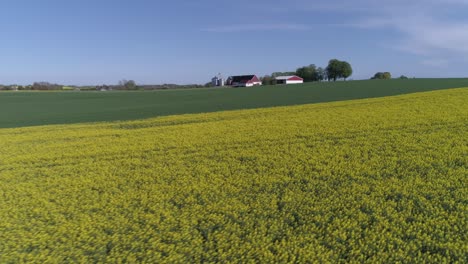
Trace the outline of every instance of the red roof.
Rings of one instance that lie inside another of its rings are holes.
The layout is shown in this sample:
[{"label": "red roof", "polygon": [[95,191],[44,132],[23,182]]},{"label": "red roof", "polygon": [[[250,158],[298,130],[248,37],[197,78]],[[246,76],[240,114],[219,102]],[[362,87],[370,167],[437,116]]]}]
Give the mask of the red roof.
[{"label": "red roof", "polygon": [[283,80],[294,81],[303,81],[303,78],[299,77],[294,75],[295,76],[278,76],[277,75],[276,80],[280,80],[285,81]]},{"label": "red roof", "polygon": [[255,74],[254,76],[249,82],[249,83],[260,82],[261,82]]},{"label": "red roof", "polygon": [[244,75],[242,76],[232,76],[230,77],[233,83],[248,83],[261,82],[256,75]]},{"label": "red roof", "polygon": [[288,79],[290,81],[303,81],[303,78],[301,78],[297,76],[294,76]]}]

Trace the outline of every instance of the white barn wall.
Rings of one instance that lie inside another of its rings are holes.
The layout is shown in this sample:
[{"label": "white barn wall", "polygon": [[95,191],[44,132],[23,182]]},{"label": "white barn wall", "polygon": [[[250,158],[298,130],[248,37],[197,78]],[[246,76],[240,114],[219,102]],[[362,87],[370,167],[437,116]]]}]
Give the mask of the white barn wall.
[{"label": "white barn wall", "polygon": [[286,84],[302,84],[303,82],[304,81],[296,80],[288,80],[287,79]]}]

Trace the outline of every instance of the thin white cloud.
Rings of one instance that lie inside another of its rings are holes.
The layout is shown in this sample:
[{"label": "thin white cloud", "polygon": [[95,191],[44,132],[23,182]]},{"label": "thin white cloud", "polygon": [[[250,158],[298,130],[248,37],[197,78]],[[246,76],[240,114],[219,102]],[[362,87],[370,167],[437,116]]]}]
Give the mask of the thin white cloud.
[{"label": "thin white cloud", "polygon": [[[404,13],[408,11],[416,11],[416,13],[422,10],[434,9],[439,11],[446,7],[451,7],[455,6],[460,7],[468,7],[468,0],[410,0],[412,1],[404,0],[389,0],[385,1],[365,0],[355,0],[351,1],[347,0],[309,1],[311,0],[290,0],[288,3],[288,8],[292,7],[297,10],[301,10],[305,11],[307,10],[322,11],[347,13],[352,12],[369,13],[394,12],[399,11],[400,13]],[[277,7],[273,4],[270,10],[276,10],[284,12],[284,6]]]},{"label": "thin white cloud", "polygon": [[[394,48],[417,55],[434,56],[442,53],[461,56],[468,59],[468,19],[461,18],[459,13],[457,18],[452,18],[452,14],[465,10],[468,12],[468,0],[415,0],[410,2],[399,0],[380,2],[365,0],[359,0],[356,2],[352,1],[359,6],[363,5],[361,11],[366,7],[369,12],[361,12],[354,21],[347,25],[365,30],[382,30],[380,29],[393,30],[401,34],[401,38],[396,40],[391,44]],[[342,2],[340,0],[333,3]]]},{"label": "thin white cloud", "polygon": [[394,47],[401,50],[421,55],[427,55],[435,52],[448,51],[454,53],[459,53],[468,56],[468,21],[451,21],[440,19],[436,20],[435,18],[424,15],[418,15],[413,17],[401,16],[403,17],[392,16],[377,18],[369,18],[358,22],[352,25],[352,26],[364,29],[378,29],[385,28],[392,29],[402,34],[402,39],[395,43]]},{"label": "thin white cloud", "polygon": [[310,29],[310,26],[302,24],[286,23],[282,24],[242,24],[228,25],[212,27],[204,28],[203,27],[202,31],[210,32],[223,33],[242,32],[249,31],[279,31],[277,30],[284,31],[305,31]]},{"label": "thin white cloud", "polygon": [[[275,0],[270,0],[267,6],[265,1],[259,1],[259,5],[268,7],[270,11],[286,12],[295,13],[300,12],[328,14],[333,12],[337,18],[342,13],[346,13],[345,19],[335,24],[324,24],[320,25],[314,24],[280,23],[219,25],[202,29],[201,31],[223,33],[259,31],[310,31],[317,27],[330,26],[342,26],[358,28],[365,30],[392,30],[401,36],[387,45],[399,50],[410,53],[430,57],[439,56],[443,53],[468,59],[468,17],[464,18],[460,15],[464,9],[468,14],[468,0],[390,0],[386,1],[362,0],[330,0],[326,1],[290,0],[287,6],[282,5],[283,1]],[[458,17],[451,15],[458,12]]]}]

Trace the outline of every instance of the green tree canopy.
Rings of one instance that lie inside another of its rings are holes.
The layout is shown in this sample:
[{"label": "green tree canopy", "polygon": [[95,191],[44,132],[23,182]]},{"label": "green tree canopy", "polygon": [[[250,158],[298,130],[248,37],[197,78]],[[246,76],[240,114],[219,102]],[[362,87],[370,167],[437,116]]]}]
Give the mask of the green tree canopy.
[{"label": "green tree canopy", "polygon": [[297,73],[295,72],[275,72],[271,74],[271,77],[275,78],[279,76],[287,76],[294,75]]},{"label": "green tree canopy", "polygon": [[313,64],[310,65],[299,68],[298,68],[295,74],[300,77],[304,79],[305,83],[306,82],[318,81],[317,67]]},{"label": "green tree canopy", "polygon": [[119,88],[125,90],[136,90],[137,88],[136,82],[132,80],[124,80],[126,79],[119,81]]},{"label": "green tree canopy", "polygon": [[[265,85],[272,85],[276,84],[276,82],[275,77],[267,75],[265,75],[265,76],[261,78],[262,84]],[[280,76],[282,75],[277,75]]]},{"label": "green tree canopy", "polygon": [[389,72],[378,72],[370,79],[386,80],[391,79],[392,77],[391,73]]},{"label": "green tree canopy", "polygon": [[331,80],[332,80],[336,81],[339,77],[340,69],[340,61],[336,59],[331,59],[333,60],[330,60],[328,65],[326,69],[327,74],[329,82]]},{"label": "green tree canopy", "polygon": [[325,69],[321,67],[320,67],[318,68],[317,69],[317,81],[322,81],[326,79],[327,79],[327,73]]},{"label": "green tree canopy", "polygon": [[343,61],[341,62],[340,63],[340,77],[344,79],[345,80],[351,76],[353,72],[353,70],[351,66],[348,62],[344,61]]},{"label": "green tree canopy", "polygon": [[338,79],[342,78],[345,80],[351,76],[353,72],[351,65],[347,62],[346,61],[342,61],[335,59],[331,59],[333,60],[330,60],[326,70],[328,80],[332,80],[335,81]]}]

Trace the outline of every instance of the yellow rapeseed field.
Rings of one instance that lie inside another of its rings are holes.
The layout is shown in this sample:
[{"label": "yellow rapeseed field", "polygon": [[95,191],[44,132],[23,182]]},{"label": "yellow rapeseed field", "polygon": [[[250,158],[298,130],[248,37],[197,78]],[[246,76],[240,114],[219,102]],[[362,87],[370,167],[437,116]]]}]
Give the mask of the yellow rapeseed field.
[{"label": "yellow rapeseed field", "polygon": [[177,263],[207,262],[264,263],[308,262],[429,263],[468,262],[468,89],[449,90],[383,98],[299,106],[165,117],[139,121],[49,126],[9,129],[0,129],[0,263],[83,263],[118,262]]}]

